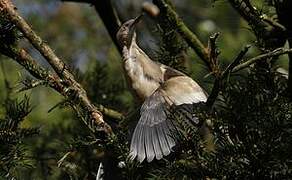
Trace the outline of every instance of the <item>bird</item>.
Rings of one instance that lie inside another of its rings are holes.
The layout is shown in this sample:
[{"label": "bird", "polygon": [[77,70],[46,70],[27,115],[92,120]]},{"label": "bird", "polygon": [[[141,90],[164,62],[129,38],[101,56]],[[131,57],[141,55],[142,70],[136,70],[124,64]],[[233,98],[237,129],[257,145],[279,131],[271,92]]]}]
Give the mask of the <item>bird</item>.
[{"label": "bird", "polygon": [[123,65],[127,80],[130,87],[135,95],[142,103],[140,110],[140,119],[139,119],[132,135],[130,146],[130,151],[129,155],[132,160],[136,159],[141,163],[146,159],[148,163],[155,159],[159,160],[168,155],[172,152],[177,143],[173,136],[171,134],[175,128],[175,124],[169,119],[167,113],[172,105],[176,106],[184,104],[190,104],[202,102],[206,102],[208,96],[201,86],[191,78],[185,74],[164,64],[152,60],[138,45],[136,39],[136,26],[143,16],[141,15],[127,21],[121,25],[116,35],[118,42],[122,49]]}]

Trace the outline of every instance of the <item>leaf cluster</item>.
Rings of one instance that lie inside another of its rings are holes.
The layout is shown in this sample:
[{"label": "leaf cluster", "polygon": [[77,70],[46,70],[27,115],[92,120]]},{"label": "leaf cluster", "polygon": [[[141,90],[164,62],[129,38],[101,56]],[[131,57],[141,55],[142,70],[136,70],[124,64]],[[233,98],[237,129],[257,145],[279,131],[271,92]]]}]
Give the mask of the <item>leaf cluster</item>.
[{"label": "leaf cluster", "polygon": [[0,145],[1,143],[0,150],[0,175],[11,178],[15,176],[16,170],[18,168],[26,168],[34,166],[31,161],[31,158],[27,157],[26,150],[24,144],[24,140],[29,137],[33,136],[39,133],[39,130],[36,128],[25,128],[21,127],[21,122],[23,122],[25,118],[32,110],[29,103],[29,99],[26,95],[23,100],[19,101],[15,100],[7,100],[5,105],[6,113],[3,119],[0,120]]},{"label": "leaf cluster", "polygon": [[[155,169],[151,172],[151,178],[156,179],[204,179],[208,178],[223,179],[290,179],[292,175],[291,153],[292,127],[292,104],[288,100],[286,94],[287,80],[280,74],[273,70],[262,69],[255,71],[253,68],[250,73],[239,81],[230,82],[229,86],[223,91],[215,109],[211,112],[202,108],[198,111],[195,110],[202,105],[193,105],[194,109],[185,114],[185,118],[176,119],[177,122],[181,122],[180,135],[181,153],[177,155],[174,161],[169,161],[166,166]],[[197,114],[198,122],[204,120],[211,121],[211,126],[209,126],[214,136],[215,150],[210,152],[204,147],[202,133],[196,129],[197,124],[189,123],[187,119]]]}]

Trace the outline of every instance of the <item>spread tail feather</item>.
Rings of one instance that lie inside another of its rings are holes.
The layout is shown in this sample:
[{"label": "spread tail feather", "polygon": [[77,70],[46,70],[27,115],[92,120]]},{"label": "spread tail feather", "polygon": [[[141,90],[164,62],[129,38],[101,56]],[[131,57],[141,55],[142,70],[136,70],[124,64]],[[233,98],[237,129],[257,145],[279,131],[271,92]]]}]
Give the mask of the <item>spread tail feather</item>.
[{"label": "spread tail feather", "polygon": [[144,103],[141,108],[141,116],[135,129],[132,137],[130,149],[130,155],[131,159],[135,159],[137,157],[138,162],[142,162],[146,158],[149,163],[155,158],[158,160],[165,156],[169,155],[175,145],[175,141],[170,134],[174,128],[173,124],[172,124],[171,120],[167,119],[167,113],[168,105],[162,95],[160,91],[155,91]]}]

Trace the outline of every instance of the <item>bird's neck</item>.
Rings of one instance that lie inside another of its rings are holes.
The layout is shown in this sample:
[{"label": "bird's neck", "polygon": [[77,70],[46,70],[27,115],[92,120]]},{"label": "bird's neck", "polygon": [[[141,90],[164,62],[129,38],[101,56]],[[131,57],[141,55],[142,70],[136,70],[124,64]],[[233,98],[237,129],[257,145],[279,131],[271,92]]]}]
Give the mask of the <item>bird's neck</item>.
[{"label": "bird's neck", "polygon": [[160,80],[162,75],[161,74],[160,67],[154,62],[144,53],[142,49],[140,49],[136,42],[137,41],[133,41],[130,47],[128,49],[125,45],[123,49],[124,63],[124,68],[129,81],[129,84],[137,95],[142,99],[144,99],[148,97],[158,88]]}]

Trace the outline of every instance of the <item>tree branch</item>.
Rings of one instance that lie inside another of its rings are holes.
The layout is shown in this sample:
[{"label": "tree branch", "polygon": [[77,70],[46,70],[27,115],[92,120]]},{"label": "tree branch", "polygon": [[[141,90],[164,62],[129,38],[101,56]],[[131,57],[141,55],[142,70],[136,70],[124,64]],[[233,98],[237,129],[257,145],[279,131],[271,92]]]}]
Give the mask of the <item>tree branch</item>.
[{"label": "tree branch", "polygon": [[214,77],[216,77],[212,90],[209,97],[208,98],[206,104],[208,107],[212,107],[215,101],[218,96],[219,93],[222,89],[223,82],[226,77],[230,74],[235,66],[239,64],[243,57],[247,52],[250,46],[245,46],[243,50],[240,52],[232,63],[228,65],[226,69],[222,72],[220,70],[218,66],[218,74]]},{"label": "tree branch", "polygon": [[[142,4],[143,11],[145,12],[154,19],[157,23],[158,30],[161,37],[160,49],[159,50],[161,54],[159,56],[159,61],[162,63],[172,67],[179,70],[184,71],[186,66],[186,57],[185,55],[187,47],[185,41],[177,31],[173,29],[173,21],[169,15],[168,17],[168,13],[166,9],[160,9],[154,4],[149,2],[145,3]],[[157,3],[155,0],[152,2]],[[170,3],[168,0],[168,4]],[[165,58],[165,56],[167,57],[169,58]]]},{"label": "tree branch", "polygon": [[211,72],[216,76],[214,77],[219,77],[221,72],[220,71],[219,63],[218,58],[219,52],[217,47],[216,42],[219,36],[219,33],[215,33],[209,37],[208,46],[207,51],[208,49],[208,57],[209,61],[208,63],[208,67],[210,71]]},{"label": "tree branch", "polygon": [[[5,14],[5,15],[10,21],[16,25],[16,26],[30,42],[44,57],[56,72],[61,80],[65,88],[62,88],[61,94],[67,98],[74,104],[75,104],[88,114],[90,120],[94,122],[94,124],[107,134],[111,134],[112,132],[111,128],[103,119],[102,113],[91,103],[87,96],[86,92],[79,83],[75,80],[73,75],[69,72],[65,66],[65,63],[56,56],[51,48],[34,32],[26,22],[18,13],[15,7],[10,0],[0,0],[0,7],[1,13]],[[23,66],[34,76],[39,79],[48,78],[45,77],[46,73],[41,72],[35,73],[37,70],[37,68],[30,69],[32,66],[27,66],[24,62]],[[30,58],[28,54],[22,50],[16,54],[17,56],[13,57],[19,60],[23,60],[24,59],[29,60]]]},{"label": "tree branch", "polygon": [[159,9],[163,10],[167,12],[167,16],[171,16],[168,18],[173,20],[174,21],[170,23],[173,23],[177,29],[178,33],[185,39],[188,45],[192,48],[208,67],[209,67],[209,62],[208,53],[206,48],[203,44],[199,39],[196,34],[193,33],[184,23],[179,17],[177,13],[171,8],[171,5],[167,4],[168,3],[163,0],[153,0],[154,4],[156,4],[159,8]]},{"label": "tree branch", "polygon": [[96,10],[105,26],[112,40],[116,46],[120,54],[122,54],[122,49],[119,44],[116,38],[116,34],[119,29],[121,23],[114,9],[110,0],[104,0],[106,1],[98,0],[62,0],[60,1],[67,2],[73,2],[84,3],[88,3],[94,6]]},{"label": "tree branch", "polygon": [[267,26],[262,19],[262,14],[254,8],[251,4],[249,0],[228,0],[229,3],[241,16],[242,17],[253,27],[257,27],[261,29],[265,28]]},{"label": "tree branch", "polygon": [[285,54],[292,53],[292,49],[279,48],[275,50],[267,53],[263,54],[260,55],[250,59],[238,65],[233,68],[232,72],[236,72],[241,70],[259,61],[265,60],[267,58],[278,56]]},{"label": "tree branch", "polygon": [[48,85],[63,95],[64,95],[63,89],[65,88],[61,82],[61,79],[57,76],[56,75],[52,75],[50,72],[38,65],[38,63],[23,49],[10,49],[9,53],[5,54],[9,57],[13,59],[19,64],[25,68],[31,75],[40,80],[42,80],[46,81]]},{"label": "tree branch", "polygon": [[244,47],[243,50],[240,51],[240,52],[232,63],[228,65],[228,66],[224,71],[222,74],[222,78],[225,78],[228,74],[232,72],[234,68],[238,65],[248,51],[251,46],[249,45],[248,45]]},{"label": "tree branch", "polygon": [[260,45],[264,47],[265,49],[272,50],[276,48],[282,47],[285,43],[285,35],[286,28],[282,25],[258,10],[251,4],[250,0],[228,0],[229,3],[248,23],[250,25],[256,36]]}]

